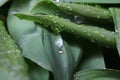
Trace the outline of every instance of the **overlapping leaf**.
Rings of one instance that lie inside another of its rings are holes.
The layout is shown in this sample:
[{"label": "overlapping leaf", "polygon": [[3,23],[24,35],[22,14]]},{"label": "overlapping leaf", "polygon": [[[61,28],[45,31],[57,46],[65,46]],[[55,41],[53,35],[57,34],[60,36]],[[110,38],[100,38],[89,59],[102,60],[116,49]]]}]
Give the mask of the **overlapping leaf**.
[{"label": "overlapping leaf", "polygon": [[96,70],[91,70],[83,71],[76,73],[76,74],[74,78],[74,80],[119,80],[120,78],[120,71],[115,70],[103,69],[94,69]]},{"label": "overlapping leaf", "polygon": [[[45,30],[46,29],[41,28],[41,26],[33,23],[33,22],[30,21],[20,20],[16,17],[12,15],[12,12],[16,12],[29,13],[33,6],[35,5],[34,2],[37,2],[34,0],[25,0],[27,1],[20,0],[22,1],[15,1],[15,2],[12,7],[10,11],[10,13],[8,17],[8,27],[10,32],[13,37],[19,44],[23,50],[23,55],[27,58],[33,61],[38,64],[44,68],[53,72],[55,79],[56,80],[62,79],[63,80],[70,80],[72,76],[76,62],[77,62],[80,53],[80,49],[76,46],[74,47],[68,46],[68,44],[64,41],[62,39],[60,35],[56,35],[50,32]],[[58,40],[57,44],[60,45],[61,45],[61,41],[60,43],[59,40],[62,40],[63,42],[63,46],[61,48],[56,45],[56,40],[57,42]],[[63,54],[60,54],[61,52],[60,53],[61,49]],[[17,24],[12,24],[15,23]],[[24,2],[24,5],[23,3]],[[27,8],[24,8],[25,7]]]},{"label": "overlapping leaf", "polygon": [[8,0],[0,0],[0,7],[5,4]]},{"label": "overlapping leaf", "polygon": [[14,80],[12,79],[17,80],[29,80],[27,72],[28,70],[27,66],[25,62],[21,53],[21,52],[18,47],[12,39],[8,34],[6,30],[5,31],[5,26],[4,26],[2,21],[0,21],[0,80]]}]

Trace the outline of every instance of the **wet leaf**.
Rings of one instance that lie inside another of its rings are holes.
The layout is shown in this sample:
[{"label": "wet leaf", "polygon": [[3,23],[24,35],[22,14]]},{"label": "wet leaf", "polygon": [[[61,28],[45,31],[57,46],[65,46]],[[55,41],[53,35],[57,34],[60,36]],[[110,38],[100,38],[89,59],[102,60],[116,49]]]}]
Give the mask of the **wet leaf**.
[{"label": "wet leaf", "polygon": [[75,75],[74,80],[119,80],[120,78],[120,71],[107,69],[96,69],[94,70],[89,70],[77,72]]},{"label": "wet leaf", "polygon": [[[66,43],[61,37],[58,33],[58,35],[56,35],[48,31],[41,26],[32,22],[32,21],[21,20],[14,16],[13,13],[15,11],[29,14],[29,12],[31,12],[32,7],[35,5],[34,2],[36,3],[37,0],[28,0],[24,1],[23,0],[19,1],[15,1],[15,2],[10,10],[8,18],[8,26],[10,33],[19,45],[22,48],[24,57],[28,58],[29,59],[37,64],[43,68],[53,72],[55,80],[70,80],[74,71],[75,66],[74,66],[77,62],[80,55],[81,57],[81,51],[79,47],[75,46],[71,46]],[[63,41],[63,43],[62,47],[57,46],[62,44],[58,41],[59,40],[59,39]],[[13,23],[17,23],[15,24],[13,26]],[[56,46],[56,40],[57,42],[58,40],[57,44]]]},{"label": "wet leaf", "polygon": [[3,23],[2,22],[1,20],[0,22],[0,80],[14,80],[12,79],[17,80],[29,80],[27,72],[28,70],[28,68],[25,62],[21,53],[21,52],[18,47],[12,39],[8,34]]},{"label": "wet leaf", "polygon": [[0,0],[0,7],[4,5],[8,0]]}]

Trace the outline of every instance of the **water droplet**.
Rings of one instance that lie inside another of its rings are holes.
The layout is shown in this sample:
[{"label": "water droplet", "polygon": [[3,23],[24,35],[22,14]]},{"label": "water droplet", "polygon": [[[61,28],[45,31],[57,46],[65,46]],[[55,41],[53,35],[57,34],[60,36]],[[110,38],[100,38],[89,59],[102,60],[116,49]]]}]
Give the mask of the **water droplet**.
[{"label": "water droplet", "polygon": [[62,48],[63,44],[63,40],[60,38],[59,38],[55,41],[55,45],[59,48]]},{"label": "water droplet", "polygon": [[78,27],[82,27],[80,24]]},{"label": "water droplet", "polygon": [[97,31],[94,32],[97,34],[99,34],[99,32]]},{"label": "water droplet", "polygon": [[102,34],[99,35],[102,37],[104,37],[104,35]]},{"label": "water droplet", "polygon": [[90,33],[87,33],[88,36],[91,37]]},{"label": "water droplet", "polygon": [[15,11],[12,11],[11,14],[17,14],[19,12]]},{"label": "water droplet", "polygon": [[70,19],[64,19],[69,22],[70,22]]},{"label": "water droplet", "polygon": [[87,11],[91,11],[92,10],[88,8]]},{"label": "water droplet", "polygon": [[94,40],[94,39],[91,39],[92,43],[96,42]]},{"label": "water droplet", "polygon": [[83,17],[74,16],[74,21],[78,24],[79,24],[83,23],[84,19]]},{"label": "water droplet", "polygon": [[84,30],[83,32],[86,33],[88,32]]},{"label": "water droplet", "polygon": [[12,70],[16,70],[18,68],[16,66],[12,66],[11,68]]},{"label": "water droplet", "polygon": [[103,13],[106,13],[106,11],[103,11]]},{"label": "water droplet", "polygon": [[49,17],[52,18],[51,14]]},{"label": "water droplet", "polygon": [[100,19],[100,16],[98,14],[97,18]]},{"label": "water droplet", "polygon": [[63,54],[64,52],[62,49],[58,51],[59,54]]},{"label": "water droplet", "polygon": [[14,52],[19,53],[20,53],[20,50],[17,50]]},{"label": "water droplet", "polygon": [[55,0],[56,2],[60,2],[60,0]]},{"label": "water droplet", "polygon": [[72,30],[71,28],[71,32],[75,32]]},{"label": "water droplet", "polygon": [[7,51],[7,53],[11,53],[11,51]]},{"label": "water droplet", "polygon": [[120,28],[118,28],[118,33],[120,33]]},{"label": "water droplet", "polygon": [[73,9],[69,6],[67,7],[70,12],[71,10]]},{"label": "water droplet", "polygon": [[74,75],[74,79],[72,80],[78,80],[78,79],[77,75]]}]

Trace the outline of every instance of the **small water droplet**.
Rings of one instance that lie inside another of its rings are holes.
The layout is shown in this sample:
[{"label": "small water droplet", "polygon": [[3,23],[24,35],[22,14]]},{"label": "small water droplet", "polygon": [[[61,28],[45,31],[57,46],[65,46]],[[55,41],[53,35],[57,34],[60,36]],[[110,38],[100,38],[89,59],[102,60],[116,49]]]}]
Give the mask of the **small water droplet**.
[{"label": "small water droplet", "polygon": [[96,42],[94,40],[94,39],[91,39],[92,43]]},{"label": "small water droplet", "polygon": [[91,37],[90,33],[87,33],[88,36]]},{"label": "small water droplet", "polygon": [[71,10],[73,9],[69,6],[67,7],[70,12]]},{"label": "small water droplet", "polygon": [[100,19],[100,16],[98,14],[97,18]]},{"label": "small water droplet", "polygon": [[60,38],[59,38],[55,41],[55,45],[59,48],[62,48],[63,44],[63,40]]},{"label": "small water droplet", "polygon": [[17,50],[14,52],[19,53],[20,53],[20,50]]},{"label": "small water droplet", "polygon": [[106,11],[103,11],[103,13],[106,13]]},{"label": "small water droplet", "polygon": [[78,24],[79,24],[83,23],[84,19],[83,17],[74,16],[74,21]]},{"label": "small water droplet", "polygon": [[84,30],[83,32],[86,33],[88,32]]},{"label": "small water droplet", "polygon": [[82,27],[80,24],[78,27]]},{"label": "small water droplet", "polygon": [[59,54],[63,54],[64,52],[61,48],[58,52]]},{"label": "small water droplet", "polygon": [[118,32],[118,30],[115,30],[115,32]]},{"label": "small water droplet", "polygon": [[7,51],[7,53],[11,53],[11,51]]},{"label": "small water droplet", "polygon": [[97,31],[94,32],[97,34],[99,34],[99,32]]},{"label": "small water droplet", "polygon": [[18,68],[16,66],[12,66],[11,68],[12,70],[16,70]]},{"label": "small water droplet", "polygon": [[104,37],[104,35],[102,34],[99,35],[102,37]]},{"label": "small water droplet", "polygon": [[15,11],[12,11],[11,14],[17,14],[19,12]]},{"label": "small water droplet", "polygon": [[70,22],[70,19],[64,19],[69,22]]},{"label": "small water droplet", "polygon": [[56,2],[60,2],[60,0],[55,0]]},{"label": "small water droplet", "polygon": [[87,11],[91,11],[92,10],[88,8]]},{"label": "small water droplet", "polygon": [[75,74],[74,76],[74,79],[72,80],[78,80],[78,78]]}]

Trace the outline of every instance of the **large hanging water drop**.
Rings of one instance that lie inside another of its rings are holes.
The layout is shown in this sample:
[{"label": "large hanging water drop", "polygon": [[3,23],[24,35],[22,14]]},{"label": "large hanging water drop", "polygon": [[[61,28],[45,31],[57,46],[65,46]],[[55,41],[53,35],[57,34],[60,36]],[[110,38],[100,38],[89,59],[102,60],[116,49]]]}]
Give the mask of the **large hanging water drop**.
[{"label": "large hanging water drop", "polygon": [[58,53],[62,54],[63,53],[64,53],[62,49],[63,45],[63,40],[60,38],[58,38],[55,42],[55,44],[59,49]]}]

